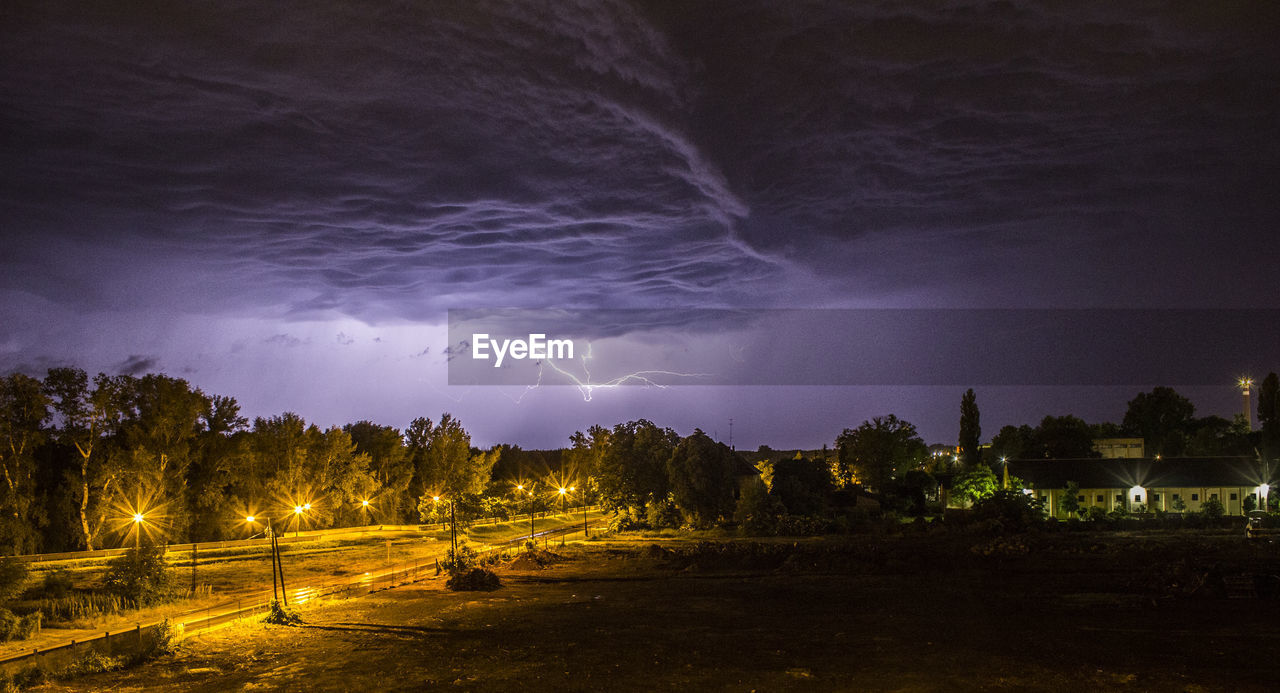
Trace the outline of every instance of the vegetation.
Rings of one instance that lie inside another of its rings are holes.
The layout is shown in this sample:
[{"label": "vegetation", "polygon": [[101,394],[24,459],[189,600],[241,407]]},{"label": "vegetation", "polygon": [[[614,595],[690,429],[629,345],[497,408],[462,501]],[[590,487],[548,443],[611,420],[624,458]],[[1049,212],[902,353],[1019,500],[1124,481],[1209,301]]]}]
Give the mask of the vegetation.
[{"label": "vegetation", "polygon": [[125,600],[134,606],[146,606],[172,600],[178,596],[180,589],[175,578],[169,568],[165,555],[165,548],[161,546],[143,546],[130,550],[111,561],[104,582],[104,588],[108,593]]},{"label": "vegetation", "polygon": [[980,414],[973,389],[968,389],[962,397],[961,404],[961,412],[959,436],[958,440],[962,462],[966,468],[971,468],[979,464],[981,460],[980,445],[981,430],[980,423]]}]

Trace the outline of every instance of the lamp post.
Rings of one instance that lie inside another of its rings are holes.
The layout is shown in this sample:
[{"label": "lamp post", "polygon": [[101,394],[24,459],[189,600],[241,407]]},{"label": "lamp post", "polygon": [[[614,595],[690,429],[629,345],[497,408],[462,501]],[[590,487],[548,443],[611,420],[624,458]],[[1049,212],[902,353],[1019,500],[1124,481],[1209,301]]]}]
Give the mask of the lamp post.
[{"label": "lamp post", "polygon": [[366,525],[371,525],[371,521],[370,502],[367,500],[361,500],[363,511],[366,517]]},{"label": "lamp post", "polygon": [[140,538],[141,526],[145,519],[144,515],[140,513],[135,513],[133,516],[134,529],[135,533],[135,552],[140,554]]},{"label": "lamp post", "polygon": [[[565,514],[566,510],[566,503],[567,489],[564,487],[560,487],[558,491],[560,498],[562,508],[562,514]],[[565,533],[562,533],[561,547],[565,546]]]},{"label": "lamp post", "polygon": [[[244,519],[248,524],[253,525],[260,519],[266,519],[266,533],[270,546],[270,551],[272,564],[271,568],[273,583],[273,598],[281,601],[287,607],[287,594],[285,590],[285,586],[281,560],[275,534],[272,527],[271,518],[258,518],[253,515],[249,515]],[[277,589],[277,576],[278,578],[278,592]]]},{"label": "lamp post", "polygon": [[300,525],[303,512],[311,509],[311,503],[304,503],[306,504],[294,506],[295,532],[295,540],[300,536]]}]

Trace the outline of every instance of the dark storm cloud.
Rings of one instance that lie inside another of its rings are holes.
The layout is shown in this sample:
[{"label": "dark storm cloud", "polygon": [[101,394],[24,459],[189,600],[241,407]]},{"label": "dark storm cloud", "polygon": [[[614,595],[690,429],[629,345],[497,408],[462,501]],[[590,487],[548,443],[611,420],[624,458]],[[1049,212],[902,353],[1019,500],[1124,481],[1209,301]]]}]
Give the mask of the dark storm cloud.
[{"label": "dark storm cloud", "polygon": [[122,362],[115,365],[114,370],[118,373],[122,375],[138,376],[155,370],[160,360],[154,356],[139,355],[135,354],[130,356]]},{"label": "dark storm cloud", "polygon": [[158,255],[197,261],[229,276],[254,278],[239,291],[258,296],[286,296],[298,314],[331,309],[366,316],[420,316],[452,302],[595,302],[606,285],[622,303],[697,295],[757,277],[769,266],[731,240],[732,222],[748,212],[681,127],[688,89],[686,68],[634,11],[624,6],[556,4],[557,13],[500,3],[473,10],[451,5],[375,9],[338,4],[280,16],[276,8],[249,3],[235,8],[158,7],[134,14],[76,6],[64,12],[34,6],[11,10],[4,49],[5,203],[28,246],[45,233],[74,236],[90,244],[141,236]]},{"label": "dark storm cloud", "polygon": [[[1012,272],[1015,296],[1057,297],[1066,283],[1095,302],[1143,293],[1180,298],[1159,276],[1194,262],[1201,270],[1178,285],[1212,289],[1238,273],[1247,293],[1266,301],[1257,258],[1274,249],[1277,61],[1273,42],[1277,11],[1268,3],[1216,3],[1173,9],[1129,3],[1081,8],[1078,3],[618,3],[584,2],[383,5],[240,3],[107,7],[96,4],[7,3],[0,26],[0,200],[8,231],[4,286],[101,309],[170,287],[163,300],[188,312],[251,308],[299,317],[338,312],[365,319],[429,317],[451,306],[837,304],[850,297]],[[1247,268],[1205,257],[1225,243],[1237,250]],[[1050,284],[1038,292],[1024,281],[1028,277]]]}]

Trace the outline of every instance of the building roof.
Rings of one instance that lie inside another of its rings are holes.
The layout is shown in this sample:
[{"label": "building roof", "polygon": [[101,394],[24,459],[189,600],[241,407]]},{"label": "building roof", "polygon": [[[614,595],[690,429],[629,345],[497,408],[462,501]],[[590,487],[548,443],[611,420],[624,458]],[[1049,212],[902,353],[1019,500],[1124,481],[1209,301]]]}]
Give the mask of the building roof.
[{"label": "building roof", "polygon": [[1190,487],[1244,487],[1257,486],[1263,483],[1276,484],[1278,469],[1265,471],[1259,460],[1249,457],[1184,457],[1180,458],[1099,458],[1031,460],[1013,460],[1007,463],[1010,475],[1020,478],[1032,489],[1065,488],[1068,482],[1075,482],[1082,488],[1130,488],[1136,486],[1147,488]]}]

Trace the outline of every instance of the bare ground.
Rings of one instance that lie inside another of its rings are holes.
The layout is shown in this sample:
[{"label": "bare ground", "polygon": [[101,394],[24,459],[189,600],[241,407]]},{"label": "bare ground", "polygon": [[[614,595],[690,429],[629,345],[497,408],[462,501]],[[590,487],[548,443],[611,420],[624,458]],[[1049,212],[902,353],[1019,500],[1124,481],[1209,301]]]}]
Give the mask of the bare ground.
[{"label": "bare ground", "polygon": [[[1274,691],[1280,678],[1279,600],[1258,598],[1231,599],[1209,586],[1193,591],[1180,583],[1199,567],[1167,568],[1152,561],[1186,559],[1165,540],[1091,536],[1059,538],[1025,552],[996,543],[996,559],[985,554],[989,543],[961,537],[776,544],[764,560],[749,551],[729,555],[683,540],[664,541],[665,551],[650,546],[651,540],[619,540],[570,546],[569,560],[540,569],[502,571],[504,587],[492,593],[449,593],[437,581],[310,607],[301,628],[245,623],[185,642],[181,654],[128,670],[44,687],[48,691],[427,690],[445,686],[484,691],[539,690],[1080,690]],[[1240,548],[1228,537],[1229,546],[1206,563],[1219,573],[1274,559],[1274,549]]]}]

